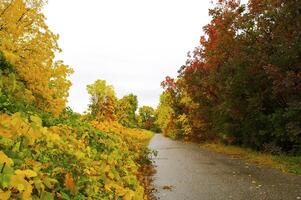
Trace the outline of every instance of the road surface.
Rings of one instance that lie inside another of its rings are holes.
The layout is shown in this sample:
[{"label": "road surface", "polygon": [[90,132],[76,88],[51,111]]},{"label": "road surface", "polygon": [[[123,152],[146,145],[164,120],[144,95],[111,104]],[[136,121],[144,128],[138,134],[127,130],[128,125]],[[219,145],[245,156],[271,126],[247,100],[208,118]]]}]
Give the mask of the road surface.
[{"label": "road surface", "polygon": [[236,200],[292,200],[301,199],[301,176],[297,176],[280,172],[280,171],[252,164],[249,164],[244,161],[225,155],[213,152],[209,150],[202,148],[195,144],[185,144],[178,141],[174,141],[159,134],[156,134],[150,143],[150,148],[158,151],[158,155],[154,159],[157,172],[154,176],[154,185],[157,190],[155,196],[161,200],[225,200],[229,199]]}]

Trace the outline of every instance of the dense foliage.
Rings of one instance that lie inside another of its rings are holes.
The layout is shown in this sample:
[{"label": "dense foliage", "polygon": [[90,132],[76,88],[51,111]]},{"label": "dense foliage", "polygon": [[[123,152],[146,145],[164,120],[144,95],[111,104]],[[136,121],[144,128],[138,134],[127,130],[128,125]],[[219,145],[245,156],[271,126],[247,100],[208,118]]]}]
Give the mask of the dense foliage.
[{"label": "dense foliage", "polygon": [[87,86],[88,93],[90,94],[90,101],[89,110],[92,117],[96,118],[101,121],[105,120],[109,120],[113,121],[116,120],[116,112],[117,98],[113,86],[107,84],[105,80],[98,80],[92,84]]},{"label": "dense foliage", "polygon": [[135,113],[138,107],[138,101],[137,96],[133,94],[128,94],[130,95],[127,95],[118,100],[117,104],[117,108],[116,112],[117,118],[119,123],[126,127],[135,128],[138,126],[136,113]]},{"label": "dense foliage", "polygon": [[[47,127],[42,127],[42,120],[38,117],[34,115],[27,117],[18,112],[11,116],[4,114],[0,114],[0,163],[1,167],[0,182],[0,199],[7,199],[80,199],[145,199],[144,190],[138,181],[137,175],[138,171],[138,166],[137,162],[142,154],[138,151],[143,151],[142,145],[151,137],[151,133],[143,132],[136,130],[126,129],[120,125],[109,131],[107,128],[114,125],[108,124],[104,127],[93,128],[88,122],[84,122],[72,114],[55,126]],[[128,139],[123,141],[123,137]],[[107,131],[107,133],[99,130]]]},{"label": "dense foliage", "polygon": [[175,137],[190,137],[204,140],[213,139],[218,139],[228,143],[232,143],[259,149],[280,149],[294,153],[301,154],[301,65],[301,0],[249,0],[246,5],[234,0],[219,0],[209,12],[212,19],[210,23],[203,28],[205,35],[201,37],[200,44],[189,56],[185,65],[181,67],[177,79],[168,78],[162,83],[166,91],[162,94],[158,112],[158,122],[165,134]]},{"label": "dense foliage", "polygon": [[[66,78],[73,71],[61,61],[54,62],[55,53],[60,51],[57,42],[58,36],[51,32],[45,22],[45,16],[40,12],[45,2],[44,0],[1,0],[0,5],[0,49],[2,53],[6,58],[8,62],[14,66],[15,75],[22,83],[26,88],[26,100],[34,104],[38,109],[58,115],[64,109],[68,94],[68,90],[71,84]],[[10,79],[13,79],[12,74]]]},{"label": "dense foliage", "polygon": [[88,91],[91,95],[92,102],[88,115],[81,115],[66,107],[68,90],[71,85],[68,77],[73,71],[61,61],[54,61],[55,53],[60,51],[57,42],[58,37],[49,30],[45,22],[45,17],[41,11],[45,1],[37,0],[2,0],[0,4],[0,199],[48,200],[55,199],[63,200],[90,199],[113,199],[136,200],[147,199],[144,189],[139,180],[139,169],[149,153],[145,145],[151,137],[152,133],[144,130],[127,128],[118,123],[118,118],[122,124],[131,127],[135,127],[135,111],[137,107],[137,96],[129,95],[118,101],[112,86],[107,86],[105,81],[97,81],[95,85],[88,85]]},{"label": "dense foliage", "polygon": [[139,127],[144,129],[153,131],[154,132],[158,132],[160,131],[159,128],[156,123],[157,116],[154,108],[153,108],[149,106],[143,106],[139,108],[138,114],[137,118],[138,124]]},{"label": "dense foliage", "polygon": [[[161,132],[156,122],[157,118],[157,114],[154,108],[150,106],[142,106],[138,110],[138,101],[137,96],[133,94],[126,95],[119,99],[117,98],[113,85],[107,85],[106,80],[96,80],[94,83],[87,86],[88,93],[90,94],[90,98],[89,111],[88,118],[92,120],[101,121],[108,121],[112,122],[117,121],[122,125],[129,128],[139,128],[153,131],[154,132]],[[137,108],[138,112],[136,114]]]}]

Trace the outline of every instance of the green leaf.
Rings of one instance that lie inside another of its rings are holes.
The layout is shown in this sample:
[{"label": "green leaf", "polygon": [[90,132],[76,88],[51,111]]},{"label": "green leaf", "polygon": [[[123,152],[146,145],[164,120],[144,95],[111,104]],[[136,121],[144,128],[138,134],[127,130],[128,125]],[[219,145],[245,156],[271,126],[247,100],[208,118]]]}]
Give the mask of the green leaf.
[{"label": "green leaf", "polygon": [[56,183],[57,183],[59,182],[55,179],[51,178],[48,178],[48,177],[44,179],[43,182],[47,188],[48,187],[49,189],[53,189]]},{"label": "green leaf", "polygon": [[44,191],[41,195],[41,196],[40,200],[54,200],[54,195],[52,193]]},{"label": "green leaf", "polygon": [[12,175],[10,174],[1,174],[0,177],[0,184],[2,188],[5,188],[9,187],[11,178]]},{"label": "green leaf", "polygon": [[16,88],[16,78],[14,73],[10,73],[9,75],[9,79],[11,83],[11,89],[10,87],[12,93],[13,92],[14,92]]},{"label": "green leaf", "polygon": [[60,192],[61,195],[64,200],[71,200],[69,196],[65,193],[64,192]]},{"label": "green leaf", "polygon": [[42,126],[42,120],[37,116],[30,116],[30,120],[35,124],[33,125]]},{"label": "green leaf", "polygon": [[15,153],[20,151],[20,148],[21,142],[17,142],[14,146],[12,150],[12,152],[16,152]]}]

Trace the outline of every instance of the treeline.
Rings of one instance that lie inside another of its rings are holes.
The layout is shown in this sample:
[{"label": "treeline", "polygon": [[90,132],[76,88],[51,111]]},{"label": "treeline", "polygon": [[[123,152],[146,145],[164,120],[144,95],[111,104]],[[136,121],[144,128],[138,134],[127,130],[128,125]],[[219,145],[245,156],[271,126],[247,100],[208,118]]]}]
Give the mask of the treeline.
[{"label": "treeline", "polygon": [[55,199],[63,200],[78,199],[116,199],[133,200],[147,199],[139,169],[147,161],[148,151],[145,145],[152,136],[152,132],[136,129],[146,122],[135,114],[137,107],[137,96],[129,95],[119,100],[115,97],[114,90],[106,85],[104,81],[99,81],[87,87],[91,97],[90,110],[83,115],[74,112],[66,106],[69,88],[72,83],[67,79],[73,70],[61,61],[54,61],[55,54],[60,52],[57,42],[58,36],[52,33],[45,22],[45,17],[41,11],[46,1],[40,0],[1,0],[0,5],[0,199],[48,200]]},{"label": "treeline", "polygon": [[143,106],[138,109],[138,100],[136,95],[132,94],[126,95],[119,99],[117,97],[113,86],[107,84],[105,80],[97,80],[92,84],[87,86],[88,93],[91,96],[90,101],[89,109],[90,113],[89,116],[98,120],[102,121],[106,120],[115,121],[119,122],[122,125],[129,128],[140,128],[153,131],[153,132],[157,132],[160,130],[156,124],[156,113],[155,109],[150,106]]},{"label": "treeline", "polygon": [[289,152],[295,154],[301,154],[301,0],[249,0],[247,4],[242,4],[236,0],[220,0],[208,11],[212,19],[209,24],[203,27],[205,35],[201,37],[199,46],[189,55],[185,65],[180,68],[177,79],[168,78],[161,85],[166,89],[161,96],[158,112],[158,122],[164,134],[176,138],[196,138],[200,140],[218,140],[230,144],[235,144],[260,150],[272,152]]}]

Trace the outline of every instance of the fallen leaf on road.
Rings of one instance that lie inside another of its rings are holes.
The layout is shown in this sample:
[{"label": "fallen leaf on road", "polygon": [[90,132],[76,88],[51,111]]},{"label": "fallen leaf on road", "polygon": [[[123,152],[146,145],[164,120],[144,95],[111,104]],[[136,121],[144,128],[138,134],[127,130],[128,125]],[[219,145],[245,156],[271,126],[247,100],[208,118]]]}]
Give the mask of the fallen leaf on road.
[{"label": "fallen leaf on road", "polygon": [[162,187],[164,188],[162,189],[166,190],[170,190],[171,191],[172,190],[172,186],[166,186],[168,185]]}]

